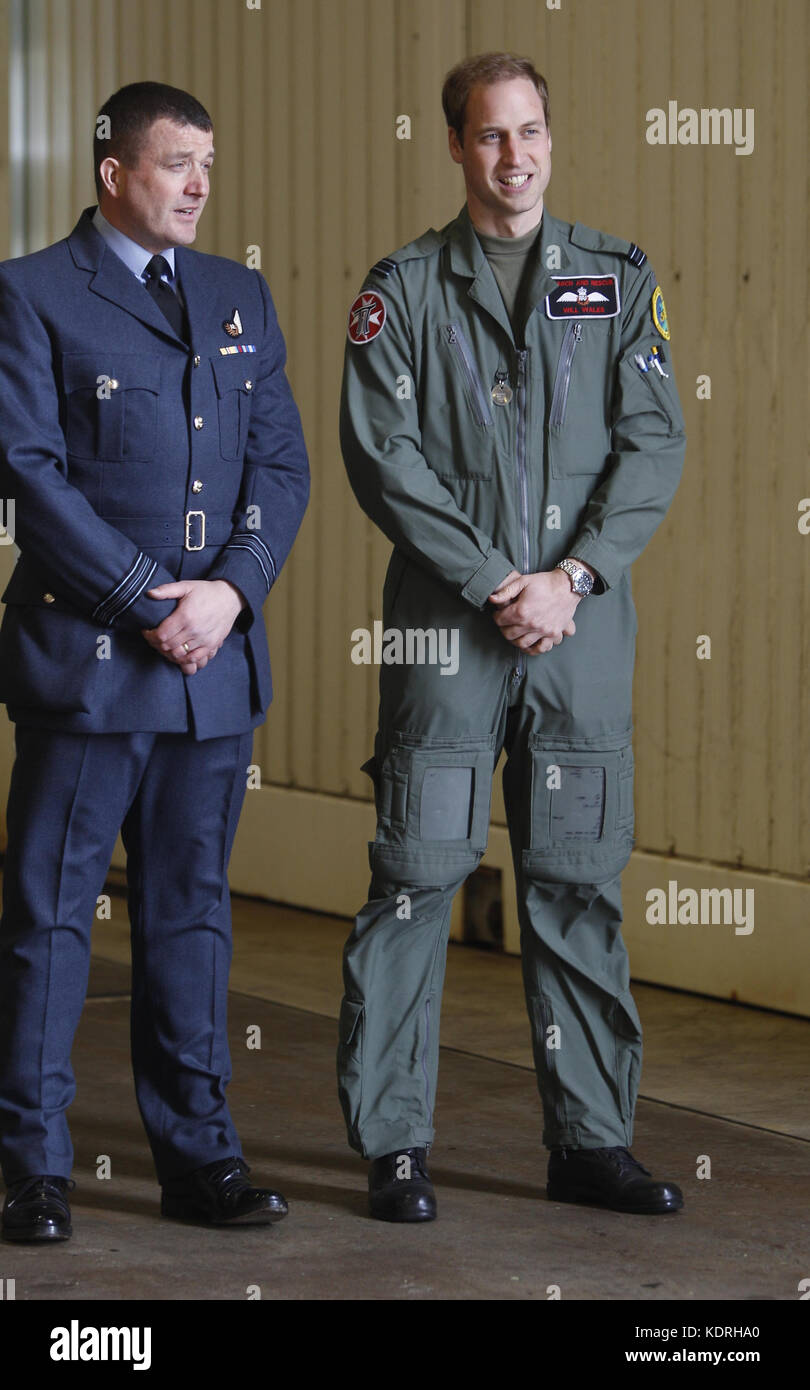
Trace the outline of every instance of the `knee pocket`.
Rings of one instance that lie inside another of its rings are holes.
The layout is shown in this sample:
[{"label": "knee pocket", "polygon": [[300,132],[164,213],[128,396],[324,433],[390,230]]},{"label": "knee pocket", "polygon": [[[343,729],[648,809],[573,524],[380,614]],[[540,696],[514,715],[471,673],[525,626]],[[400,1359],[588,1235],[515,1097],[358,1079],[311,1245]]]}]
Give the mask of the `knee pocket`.
[{"label": "knee pocket", "polygon": [[522,865],[527,877],[553,882],[574,883],[602,883],[617,876],[627,864],[634,842],[633,774],[635,765],[628,730],[614,736],[591,739],[538,734],[530,736],[531,788],[528,822],[528,846],[522,850]]},{"label": "knee pocket", "polygon": [[375,783],[377,814],[376,840],[369,846],[372,874],[392,882],[407,881],[415,886],[444,886],[464,877],[476,867],[487,844],[495,743],[495,737],[449,738],[397,733],[380,764],[366,765]]}]

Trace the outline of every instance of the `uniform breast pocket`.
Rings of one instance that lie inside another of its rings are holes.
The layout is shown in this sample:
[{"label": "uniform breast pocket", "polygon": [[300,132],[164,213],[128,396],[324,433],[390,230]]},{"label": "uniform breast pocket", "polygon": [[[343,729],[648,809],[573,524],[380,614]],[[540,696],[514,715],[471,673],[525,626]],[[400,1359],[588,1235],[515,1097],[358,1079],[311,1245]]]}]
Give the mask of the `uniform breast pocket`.
[{"label": "uniform breast pocket", "polygon": [[247,441],[254,383],[246,364],[246,358],[242,354],[211,360],[217,392],[220,441],[220,452],[223,459],[233,461],[242,458]]},{"label": "uniform breast pocket", "polygon": [[492,478],[496,455],[496,424],[484,369],[478,359],[468,334],[459,322],[451,322],[438,327],[438,363],[444,370],[429,372],[425,385],[421,412],[423,453],[429,464],[440,477],[468,481],[488,481]]},{"label": "uniform breast pocket", "polygon": [[559,478],[580,475],[598,475],[604,467],[611,447],[609,422],[612,369],[610,361],[610,323],[571,319],[565,325],[553,375],[548,420],[548,447],[552,477]]},{"label": "uniform breast pocket", "polygon": [[155,455],[161,376],[161,359],[141,354],[67,354],[61,359],[66,403],[65,433],[68,452],[75,457],[117,463],[152,461]]}]

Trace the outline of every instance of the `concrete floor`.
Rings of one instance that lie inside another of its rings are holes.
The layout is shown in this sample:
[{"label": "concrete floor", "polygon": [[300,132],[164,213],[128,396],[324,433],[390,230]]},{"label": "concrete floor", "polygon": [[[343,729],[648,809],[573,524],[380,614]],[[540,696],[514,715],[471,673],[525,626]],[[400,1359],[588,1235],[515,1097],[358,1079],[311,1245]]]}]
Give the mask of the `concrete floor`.
[{"label": "concrete floor", "polygon": [[[634,1150],[655,1174],[677,1180],[687,1196],[685,1212],[665,1218],[637,1217],[549,1203],[545,1196],[545,1156],[517,960],[451,946],[442,1027],[443,1044],[437,1113],[438,1137],[430,1162],[441,1210],[438,1222],[422,1227],[391,1226],[368,1219],[365,1198],[366,1165],[346,1148],[334,1081],[335,1022],[341,992],[340,953],[348,923],[248,900],[236,900],[230,1029],[234,1067],[230,1098],[255,1180],[276,1184],[290,1199],[291,1215],[276,1228],[215,1231],[164,1221],[158,1215],[158,1192],[135,1103],[129,1067],[127,932],[124,900],[114,896],[111,921],[97,923],[90,992],[73,1053],[79,1091],[70,1115],[76,1153],[73,1241],[47,1251],[2,1245],[2,1275],[15,1279],[17,1300],[77,1299],[246,1300],[259,1289],[264,1300],[547,1300],[555,1284],[564,1300],[797,1300],[797,1283],[806,1276],[810,1212],[810,1130],[807,1070],[810,1023],[643,986],[634,987],[645,1029],[646,1049]],[[698,1155],[711,1156],[711,1180],[696,1178]],[[261,1026],[261,1051],[246,1048],[247,1028]],[[96,1178],[97,1158],[110,1156],[111,1178]]]}]

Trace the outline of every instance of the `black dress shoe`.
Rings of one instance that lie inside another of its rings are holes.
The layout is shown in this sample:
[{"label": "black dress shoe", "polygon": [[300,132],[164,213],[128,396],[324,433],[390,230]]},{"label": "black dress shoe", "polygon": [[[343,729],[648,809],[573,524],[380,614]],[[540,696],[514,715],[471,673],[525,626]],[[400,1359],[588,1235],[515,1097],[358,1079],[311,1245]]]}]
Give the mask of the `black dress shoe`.
[{"label": "black dress shoe", "polygon": [[67,1194],[76,1186],[73,1181],[61,1177],[38,1175],[25,1178],[9,1185],[2,1213],[2,1234],[4,1239],[11,1241],[61,1241],[69,1239],[72,1234],[70,1207]]},{"label": "black dress shoe", "polygon": [[232,1156],[224,1160],[217,1160],[177,1179],[171,1180],[162,1187],[161,1212],[162,1216],[219,1225],[269,1224],[280,1220],[289,1212],[284,1196],[274,1191],[251,1186],[245,1176],[251,1170],[242,1158]]},{"label": "black dress shoe", "polygon": [[371,1215],[378,1219],[395,1222],[414,1222],[434,1220],[437,1214],[435,1194],[426,1166],[426,1148],[409,1148],[397,1151],[372,1160],[369,1173],[369,1203]]},{"label": "black dress shoe", "polygon": [[679,1211],[683,1206],[683,1196],[679,1187],[671,1182],[653,1180],[649,1171],[640,1164],[625,1147],[608,1147],[593,1149],[567,1148],[552,1150],[549,1158],[547,1194],[549,1200],[602,1206],[627,1213],[658,1214]]}]

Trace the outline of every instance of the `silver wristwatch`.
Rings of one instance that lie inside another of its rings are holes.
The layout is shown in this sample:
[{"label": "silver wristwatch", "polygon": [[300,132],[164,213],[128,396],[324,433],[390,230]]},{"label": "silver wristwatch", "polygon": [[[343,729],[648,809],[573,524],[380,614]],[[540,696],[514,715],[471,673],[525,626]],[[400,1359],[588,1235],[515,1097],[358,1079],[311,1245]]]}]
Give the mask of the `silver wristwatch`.
[{"label": "silver wristwatch", "polygon": [[573,592],[581,596],[586,596],[592,592],[594,580],[591,574],[572,559],[566,558],[559,562],[555,567],[564,571],[570,578]]}]

